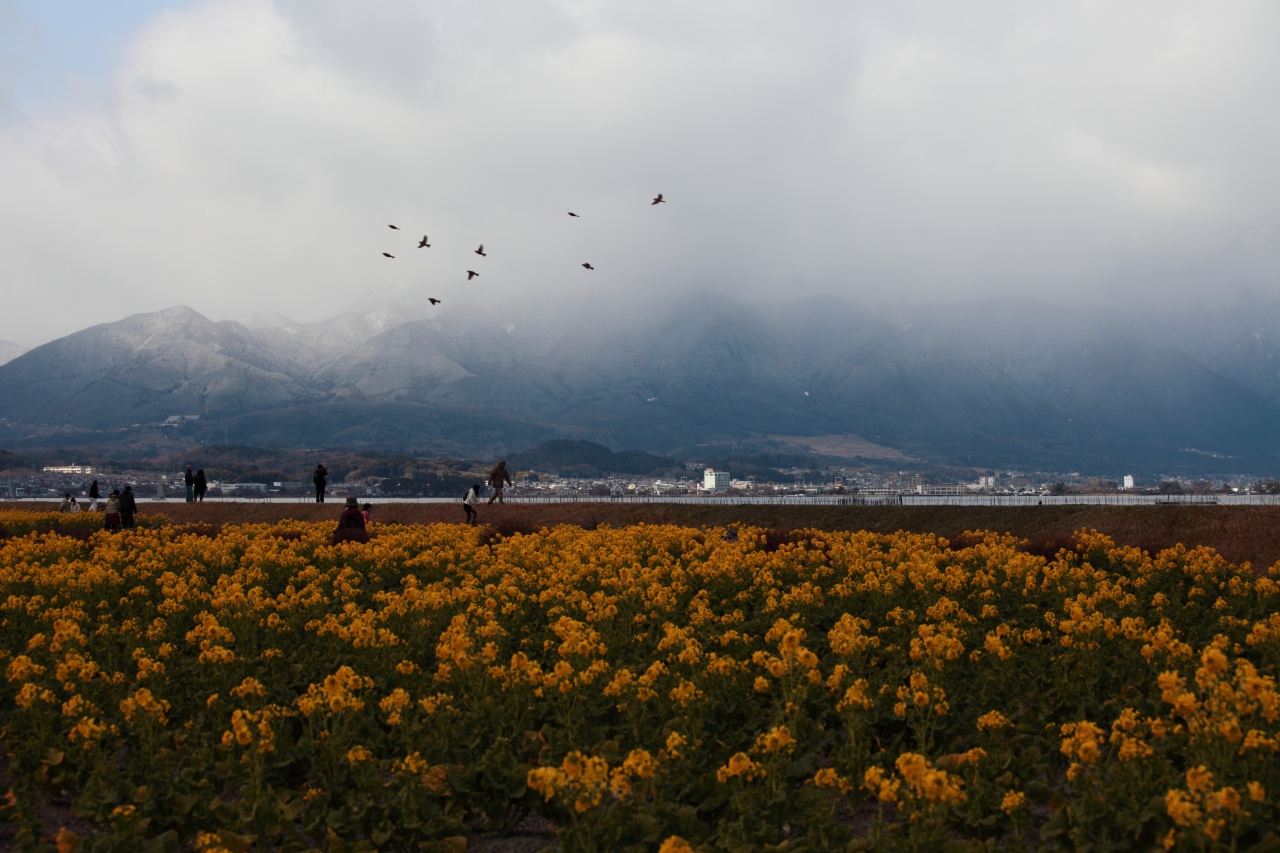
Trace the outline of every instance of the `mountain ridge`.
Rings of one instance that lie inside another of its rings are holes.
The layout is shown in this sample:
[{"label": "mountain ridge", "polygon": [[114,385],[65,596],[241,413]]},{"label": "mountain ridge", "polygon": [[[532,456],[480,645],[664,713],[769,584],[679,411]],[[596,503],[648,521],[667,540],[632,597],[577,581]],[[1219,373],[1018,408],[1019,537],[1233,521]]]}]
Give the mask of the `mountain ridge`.
[{"label": "mountain ridge", "polygon": [[[675,305],[636,310],[607,306],[519,312],[520,326],[472,311],[424,312],[403,301],[398,315],[385,308],[339,314],[322,323],[212,321],[184,305],[91,327],[25,353],[0,368],[0,441],[32,447],[41,429],[118,430],[176,415],[200,416],[182,428],[186,440],[226,439],[266,446],[350,446],[394,450],[434,450],[473,455],[508,453],[550,439],[579,439],[661,454],[755,436],[849,434],[920,457],[956,464],[1060,470],[1092,466],[1221,466],[1268,470],[1280,460],[1271,425],[1280,413],[1280,384],[1270,384],[1269,314],[1255,312],[1247,325],[1239,315],[1137,324],[1122,316],[1089,326],[1087,316],[1028,301],[895,316],[832,299],[764,308],[716,296],[697,295]],[[1215,338],[1196,337],[1196,328],[1214,330]]]}]

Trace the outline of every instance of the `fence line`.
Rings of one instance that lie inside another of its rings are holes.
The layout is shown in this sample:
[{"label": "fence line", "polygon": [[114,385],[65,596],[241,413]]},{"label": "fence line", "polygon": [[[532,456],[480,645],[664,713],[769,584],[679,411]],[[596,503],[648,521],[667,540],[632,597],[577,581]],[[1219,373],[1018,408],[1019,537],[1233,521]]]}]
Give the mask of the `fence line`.
[{"label": "fence line", "polygon": [[[936,495],[905,493],[884,495],[786,495],[782,496],[640,495],[617,496],[508,494],[505,503],[517,505],[558,504],[655,504],[807,506],[971,506],[1016,507],[1078,505],[1146,506],[1155,505],[1218,505],[1235,506],[1280,505],[1280,495]],[[206,497],[207,503],[314,503],[312,496],[246,496]],[[361,502],[392,503],[460,503],[458,497],[425,497],[361,496]],[[138,497],[139,503],[183,503],[181,497],[160,501],[147,497]],[[12,502],[49,502],[49,498],[22,498]],[[327,504],[337,508],[341,506],[339,498]]]}]

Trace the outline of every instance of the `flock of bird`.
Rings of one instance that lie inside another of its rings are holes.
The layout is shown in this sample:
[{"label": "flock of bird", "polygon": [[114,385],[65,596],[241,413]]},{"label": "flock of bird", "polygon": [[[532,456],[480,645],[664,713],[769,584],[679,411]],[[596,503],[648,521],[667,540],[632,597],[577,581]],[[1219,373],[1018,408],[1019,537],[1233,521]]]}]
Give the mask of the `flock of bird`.
[{"label": "flock of bird", "polygon": [[[416,248],[431,248],[428,236],[424,234]],[[650,206],[665,203],[663,194],[659,193],[651,202]],[[482,257],[487,257],[483,243],[473,252]],[[479,272],[472,270],[467,270],[467,281],[479,276]],[[594,271],[595,267],[590,262],[585,262],[580,265],[587,270]],[[428,300],[432,306],[439,304],[442,300],[432,297]],[[395,256],[387,252],[382,252],[383,257],[395,260]],[[388,228],[398,231],[402,229],[392,223]],[[580,218],[577,213],[570,211],[567,216]]]}]

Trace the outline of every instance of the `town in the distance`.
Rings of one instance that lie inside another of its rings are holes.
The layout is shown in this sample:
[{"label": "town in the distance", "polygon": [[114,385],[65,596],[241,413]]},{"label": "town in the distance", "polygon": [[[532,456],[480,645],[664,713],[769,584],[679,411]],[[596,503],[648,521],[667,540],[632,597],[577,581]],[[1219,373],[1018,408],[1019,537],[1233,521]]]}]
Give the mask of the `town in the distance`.
[{"label": "town in the distance", "polygon": [[[1113,479],[1083,476],[1078,472],[1038,472],[949,469],[924,464],[905,471],[812,453],[749,453],[683,460],[636,452],[614,453],[604,446],[585,441],[553,440],[512,456],[509,466],[514,482],[505,492],[509,498],[624,500],[630,498],[753,498],[837,496],[872,498],[915,496],[963,498],[969,496],[1160,496],[1172,500],[1280,494],[1280,482],[1271,478],[1187,479],[1171,475],[1142,479],[1126,473]],[[130,486],[140,501],[183,500],[186,466],[202,466],[209,500],[308,500],[314,493],[310,468],[324,463],[333,491],[366,499],[457,499],[474,481],[483,484],[493,460],[407,457],[373,452],[280,451],[261,448],[211,446],[152,461],[79,460],[70,450],[41,453],[34,461],[6,452],[0,472],[0,499],[13,501],[88,496],[94,481],[102,488]]]}]

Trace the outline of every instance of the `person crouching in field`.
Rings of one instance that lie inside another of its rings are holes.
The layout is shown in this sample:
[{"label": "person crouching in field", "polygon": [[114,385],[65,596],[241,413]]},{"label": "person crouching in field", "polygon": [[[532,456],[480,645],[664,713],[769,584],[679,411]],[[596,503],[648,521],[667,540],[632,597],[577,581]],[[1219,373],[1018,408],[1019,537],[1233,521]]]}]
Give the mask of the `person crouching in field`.
[{"label": "person crouching in field", "polygon": [[344,541],[352,541],[364,543],[369,540],[364,518],[357,500],[354,496],[349,496],[346,500],[346,504],[339,518],[338,525],[333,535],[332,541],[334,545]]},{"label": "person crouching in field", "polygon": [[475,507],[479,502],[479,495],[480,483],[475,483],[467,491],[463,499],[463,504],[465,513],[466,523],[470,525],[474,526],[478,517]]},{"label": "person crouching in field", "polygon": [[514,483],[505,467],[505,460],[499,460],[498,465],[489,473],[489,484],[494,492],[488,502],[491,505],[496,499],[499,503],[503,503],[503,490],[505,485]]}]

